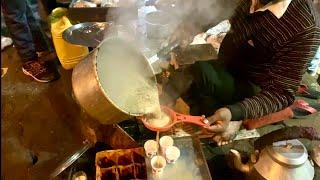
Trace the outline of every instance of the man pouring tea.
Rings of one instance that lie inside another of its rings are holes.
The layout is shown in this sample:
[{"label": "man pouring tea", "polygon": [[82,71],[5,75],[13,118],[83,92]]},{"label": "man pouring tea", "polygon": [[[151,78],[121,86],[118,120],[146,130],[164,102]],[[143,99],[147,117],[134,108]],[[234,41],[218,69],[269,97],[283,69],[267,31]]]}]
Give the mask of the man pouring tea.
[{"label": "man pouring tea", "polygon": [[[320,44],[320,22],[317,9],[311,0],[240,0],[232,16],[228,21],[230,28],[223,39],[219,51],[217,60],[205,61],[200,61],[188,66],[183,66],[185,60],[177,54],[172,56],[176,69],[170,76],[168,81],[163,88],[164,93],[160,98],[162,104],[170,106],[174,104],[177,98],[181,97],[190,107],[190,115],[204,115],[212,122],[210,130],[215,133],[214,140],[220,145],[226,144],[232,140],[233,136],[239,129],[243,120],[257,118],[278,112],[292,105],[295,99],[295,93],[297,89],[308,64],[315,56]],[[210,33],[203,33],[196,36],[194,40],[214,44],[213,37]]]}]

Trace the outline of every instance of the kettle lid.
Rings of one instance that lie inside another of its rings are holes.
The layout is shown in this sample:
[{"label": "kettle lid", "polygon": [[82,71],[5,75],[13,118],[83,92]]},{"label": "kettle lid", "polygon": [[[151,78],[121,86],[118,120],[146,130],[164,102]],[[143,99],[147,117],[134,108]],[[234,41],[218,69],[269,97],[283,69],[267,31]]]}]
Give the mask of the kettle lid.
[{"label": "kettle lid", "polygon": [[292,139],[294,140],[288,140],[276,142],[274,142],[272,146],[267,146],[267,151],[272,158],[279,163],[286,165],[293,166],[297,166],[302,164],[305,163],[308,157],[307,151],[303,144],[298,140],[296,139]]}]

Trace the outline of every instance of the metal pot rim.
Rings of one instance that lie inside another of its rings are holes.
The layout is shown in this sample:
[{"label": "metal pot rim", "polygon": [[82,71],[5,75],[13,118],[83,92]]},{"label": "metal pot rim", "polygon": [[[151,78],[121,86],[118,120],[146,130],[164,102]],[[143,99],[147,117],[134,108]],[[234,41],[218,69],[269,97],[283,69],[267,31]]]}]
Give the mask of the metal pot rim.
[{"label": "metal pot rim", "polygon": [[[282,146],[278,143],[282,143],[287,142],[289,145],[290,143],[292,147],[295,148],[294,146],[301,148],[303,152],[299,152],[299,156],[295,157],[288,157],[285,152],[281,152],[281,150],[275,149],[275,147],[273,145],[266,148],[268,153],[271,158],[277,162],[287,166],[299,166],[303,164],[307,161],[308,157],[307,151],[305,147],[299,140],[296,139],[284,141],[275,142]],[[289,152],[290,150],[289,148],[288,151],[289,153],[293,153],[294,152]],[[283,147],[284,151],[286,148],[287,147]]]}]

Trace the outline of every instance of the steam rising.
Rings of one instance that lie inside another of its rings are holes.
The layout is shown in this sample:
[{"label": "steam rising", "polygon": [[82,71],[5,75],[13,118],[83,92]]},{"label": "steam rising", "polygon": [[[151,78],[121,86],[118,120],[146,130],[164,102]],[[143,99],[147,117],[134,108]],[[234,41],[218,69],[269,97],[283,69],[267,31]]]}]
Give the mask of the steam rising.
[{"label": "steam rising", "polygon": [[[150,70],[145,65],[146,61],[144,57],[135,53],[133,56],[130,51],[130,47],[125,44],[111,45],[100,53],[102,57],[100,58],[101,64],[98,64],[98,69],[100,66],[100,77],[105,84],[102,85],[107,89],[111,86],[115,86],[111,92],[110,88],[107,94],[114,98],[116,102],[121,102],[120,104],[124,105],[127,95],[126,87],[129,87],[133,89],[137,88],[141,81],[141,77],[145,78],[145,82],[149,81]],[[192,30],[183,28],[179,28],[181,24],[191,24],[191,29],[198,29],[198,32],[206,30],[223,20],[229,18],[237,2],[233,0],[167,0],[158,0],[157,7],[171,16],[170,20],[171,28],[173,32],[170,36],[159,41],[166,42],[168,38],[183,31],[188,33],[193,37],[195,32],[191,32]],[[116,12],[110,11],[107,17],[116,16],[117,18],[113,24],[117,34],[118,38],[123,39],[132,46],[140,50],[140,52],[145,52],[146,43],[154,40],[146,39],[145,28],[145,20],[144,20],[146,13],[136,19],[133,17],[138,11],[134,8],[127,8],[119,13],[111,14]],[[133,4],[133,0],[119,0],[119,4],[127,7]],[[141,5],[145,3],[140,0],[136,0],[136,5]],[[156,53],[160,47],[159,45],[157,48],[149,49]],[[105,63],[114,63],[112,67]],[[134,79],[138,73],[140,79]],[[109,69],[103,69],[108,66],[113,68]],[[108,30],[106,36],[110,36]],[[121,63],[115,63],[116,62],[120,62],[119,58],[121,59]],[[115,55],[115,51],[120,54]],[[103,56],[105,59],[101,59]]]},{"label": "steam rising", "polygon": [[[198,32],[205,31],[210,28],[222,21],[229,18],[233,12],[236,6],[237,1],[233,0],[157,0],[156,5],[157,9],[165,12],[171,16],[170,21],[171,26],[170,28],[176,31],[168,36],[173,36],[173,33],[179,34],[179,31],[192,31],[184,28],[177,28],[184,24],[189,24],[193,27],[188,27],[191,29],[198,29]],[[138,25],[141,26],[141,22],[145,26],[145,18],[146,12],[142,13],[142,15],[136,19],[133,16],[137,14],[137,10],[134,8],[127,8],[119,13],[112,12],[111,16],[117,17],[114,23],[120,28],[118,34],[121,38],[134,40],[137,44],[145,39],[145,35],[143,31],[144,27],[138,27]],[[136,5],[140,10],[145,11],[144,7],[138,7],[143,5],[146,3],[142,0],[119,0],[119,6],[127,6],[125,7]],[[189,32],[191,36],[195,36],[194,32]],[[159,17],[159,21],[161,21],[163,17]],[[166,41],[165,37],[162,41]]]}]

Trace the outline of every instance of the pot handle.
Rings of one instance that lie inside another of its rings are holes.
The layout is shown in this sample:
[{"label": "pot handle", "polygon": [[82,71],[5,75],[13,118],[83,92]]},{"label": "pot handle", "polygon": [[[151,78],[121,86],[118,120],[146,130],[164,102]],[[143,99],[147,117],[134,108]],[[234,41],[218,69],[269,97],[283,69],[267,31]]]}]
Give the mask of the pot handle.
[{"label": "pot handle", "polygon": [[294,126],[290,127],[286,127],[281,129],[276,130],[272,132],[262,136],[255,141],[254,143],[254,147],[255,149],[260,151],[270,144],[271,146],[273,142],[295,139],[299,138],[303,138],[311,140],[320,140],[320,135],[316,130],[315,128],[311,127],[303,127]]}]

